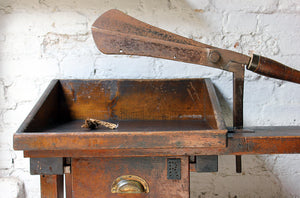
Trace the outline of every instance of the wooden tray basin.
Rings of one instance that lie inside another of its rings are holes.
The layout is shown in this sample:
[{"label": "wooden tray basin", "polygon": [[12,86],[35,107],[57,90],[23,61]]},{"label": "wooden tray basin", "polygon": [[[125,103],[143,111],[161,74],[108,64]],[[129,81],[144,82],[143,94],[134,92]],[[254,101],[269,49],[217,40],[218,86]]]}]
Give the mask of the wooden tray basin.
[{"label": "wooden tray basin", "polygon": [[[124,149],[169,149],[192,148],[203,148],[207,147],[222,148],[226,147],[226,129],[220,113],[220,109],[213,85],[209,79],[180,79],[176,80],[53,80],[45,92],[14,136],[14,149],[30,151],[39,150],[79,150]],[[103,128],[92,130],[80,128],[86,118],[92,118],[119,123],[119,127],[114,130]]]}]

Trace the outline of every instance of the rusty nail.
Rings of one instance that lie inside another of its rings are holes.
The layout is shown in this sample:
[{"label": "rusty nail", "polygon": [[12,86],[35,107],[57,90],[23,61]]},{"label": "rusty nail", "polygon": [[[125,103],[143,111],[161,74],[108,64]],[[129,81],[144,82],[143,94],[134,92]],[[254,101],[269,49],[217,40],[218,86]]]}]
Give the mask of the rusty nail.
[{"label": "rusty nail", "polygon": [[216,51],[212,51],[209,55],[209,60],[213,63],[217,63],[220,59],[220,54]]}]

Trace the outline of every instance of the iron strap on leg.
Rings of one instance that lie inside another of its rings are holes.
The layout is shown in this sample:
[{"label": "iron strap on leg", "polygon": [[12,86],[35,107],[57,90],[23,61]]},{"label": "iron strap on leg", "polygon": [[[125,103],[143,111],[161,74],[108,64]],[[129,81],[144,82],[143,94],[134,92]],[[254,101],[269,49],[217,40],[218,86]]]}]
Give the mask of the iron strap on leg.
[{"label": "iron strap on leg", "polygon": [[[243,127],[243,102],[244,82],[244,67],[239,67],[243,69],[241,69],[233,72],[233,127],[236,129],[242,129]],[[236,171],[237,173],[241,173],[242,171],[242,162],[241,155],[236,155]]]}]

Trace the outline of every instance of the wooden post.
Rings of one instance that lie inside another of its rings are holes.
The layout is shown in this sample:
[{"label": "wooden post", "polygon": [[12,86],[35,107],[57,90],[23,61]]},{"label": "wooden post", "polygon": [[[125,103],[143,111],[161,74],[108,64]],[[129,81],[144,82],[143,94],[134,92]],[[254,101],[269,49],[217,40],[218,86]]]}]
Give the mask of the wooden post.
[{"label": "wooden post", "polygon": [[63,198],[63,175],[41,175],[41,198]]},{"label": "wooden post", "polygon": [[65,184],[66,194],[66,198],[72,198],[72,174],[70,173],[66,173],[65,176]]}]

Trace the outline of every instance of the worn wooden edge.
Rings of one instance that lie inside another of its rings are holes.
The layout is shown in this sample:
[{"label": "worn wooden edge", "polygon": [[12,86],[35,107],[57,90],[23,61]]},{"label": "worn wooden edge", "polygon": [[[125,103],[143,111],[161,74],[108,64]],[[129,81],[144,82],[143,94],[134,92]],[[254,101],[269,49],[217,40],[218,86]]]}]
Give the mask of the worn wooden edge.
[{"label": "worn wooden edge", "polygon": [[273,154],[299,154],[300,152],[299,143],[300,145],[300,138],[297,136],[293,137],[279,138],[273,138],[267,143],[273,145],[272,148],[261,147],[267,142],[267,139],[261,138],[252,139],[247,139],[245,143],[240,144],[241,140],[233,140],[231,145],[227,148],[213,148],[209,147],[195,148],[167,149],[115,149],[81,150],[24,150],[24,157],[40,157],[38,158],[47,157],[134,157],[157,156],[183,156],[206,155],[250,155]]},{"label": "worn wooden edge", "polygon": [[206,78],[205,81],[206,87],[208,91],[209,99],[210,97],[211,104],[213,108],[216,121],[218,129],[219,129],[223,130],[227,128],[226,127],[225,122],[222,115],[221,110],[220,104],[217,96],[216,93],[215,89],[211,80],[211,79]]},{"label": "worn wooden edge", "polygon": [[122,81],[127,81],[144,82],[150,82],[155,81],[153,82],[175,81],[203,81],[204,83],[205,79],[210,79],[208,78],[173,78],[155,79],[150,79],[152,78],[146,79],[136,79],[132,78],[132,79],[127,78],[121,79],[111,78],[107,78],[109,79],[56,79],[52,81],[66,82],[83,81],[88,81],[93,82],[91,81],[98,82],[115,81],[124,82]]},{"label": "worn wooden edge", "polygon": [[252,133],[231,133],[227,139],[228,144],[227,147],[219,148],[205,147],[183,148],[178,149],[162,148],[152,149],[154,148],[142,149],[126,149],[122,148],[118,149],[97,149],[93,150],[89,149],[73,150],[31,150],[24,151],[24,156],[27,157],[117,157],[148,156],[172,156],[176,155],[180,156],[197,155],[247,155],[270,154],[295,154],[300,153],[300,127],[265,127],[261,128],[254,128],[256,131]]},{"label": "worn wooden edge", "polygon": [[[38,101],[34,106],[31,111],[27,116],[16,132],[13,136],[14,140],[16,135],[17,136],[24,133],[24,132],[32,120],[36,115],[39,111],[42,106],[54,89],[55,85],[56,87],[59,81],[58,79],[53,79],[55,80],[52,80],[42,95]],[[15,141],[13,145],[14,149],[18,146],[16,144],[15,146]]]},{"label": "worn wooden edge", "polygon": [[[47,99],[52,92],[59,83],[60,82],[64,82],[80,80],[81,81],[96,81],[98,80],[84,79],[55,79],[50,82],[50,83],[40,98],[31,111],[25,119],[19,128],[14,136],[14,140],[18,140],[20,138],[20,134],[31,134],[27,132],[24,132],[28,126],[32,121],[32,120],[36,115],[44,104]],[[184,80],[189,81],[200,80],[195,78],[187,79],[177,78],[179,79],[101,79],[101,81],[110,81],[114,80],[121,81],[135,81],[139,82],[150,81],[179,81]],[[20,145],[16,145],[15,141],[14,144],[14,149],[18,150],[22,147]],[[204,82],[206,80],[204,79],[200,79]],[[39,134],[38,132],[34,134]]]},{"label": "worn wooden edge", "polygon": [[18,129],[16,133],[22,133],[26,128],[29,124],[33,118],[37,113],[46,100],[53,90],[55,86],[56,86],[59,81],[58,79],[54,79],[56,80],[52,80],[40,98],[37,103],[36,103],[31,111],[25,119],[21,125]]},{"label": "worn wooden edge", "polygon": [[[50,95],[54,88],[57,84],[59,80],[55,79],[56,80],[52,80],[42,95],[38,101],[34,106],[30,112],[20,126],[14,135],[22,134],[27,127],[30,123],[34,117],[38,112],[41,107],[47,99],[49,95]],[[14,146],[15,148],[15,145]]]},{"label": "worn wooden edge", "polygon": [[41,197],[44,198],[63,198],[64,194],[63,183],[63,175],[41,175],[40,177],[41,193]]},{"label": "worn wooden edge", "polygon": [[65,173],[65,186],[66,198],[72,198],[72,174],[70,173]]},{"label": "worn wooden edge", "polygon": [[133,148],[137,149],[148,148],[172,148],[215,147],[226,147],[226,136],[227,130],[206,130],[204,131],[167,131],[145,132],[98,132],[84,133],[78,132],[56,133],[31,133],[15,134],[14,139],[14,149],[17,150],[76,150],[88,149],[92,150],[97,149],[120,149]]}]

